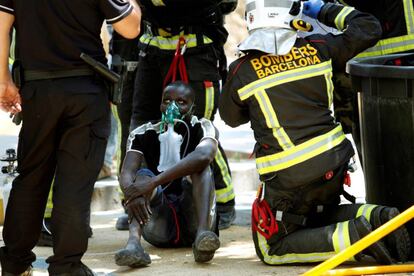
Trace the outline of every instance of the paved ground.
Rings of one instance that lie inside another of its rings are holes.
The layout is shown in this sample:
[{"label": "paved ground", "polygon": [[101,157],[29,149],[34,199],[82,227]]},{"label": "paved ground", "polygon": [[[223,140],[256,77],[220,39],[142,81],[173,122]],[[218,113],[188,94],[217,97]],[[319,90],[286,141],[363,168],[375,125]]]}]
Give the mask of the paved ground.
[{"label": "paved ground", "polygon": [[[105,211],[93,212],[91,222],[93,229],[94,235],[90,242],[89,248],[83,260],[96,271],[108,273],[115,275],[136,275],[140,273],[171,275],[292,275],[302,274],[312,266],[290,266],[272,267],[263,265],[256,257],[250,233],[250,205],[254,198],[254,192],[256,180],[254,175],[246,175],[254,165],[253,160],[247,161],[233,160],[230,165],[235,174],[235,188],[237,196],[237,216],[236,224],[227,230],[222,231],[220,237],[222,245],[211,263],[202,265],[193,263],[192,252],[190,248],[174,249],[159,249],[145,243],[145,247],[150,254],[153,262],[150,267],[139,269],[129,269],[117,267],[112,259],[116,251],[124,246],[127,236],[127,232],[116,231],[114,227],[116,219],[121,213],[120,209]],[[217,120],[216,124],[220,131],[222,144],[226,150],[248,154],[252,150],[254,143],[253,136],[249,126],[245,125],[236,129],[230,129],[221,122]],[[18,128],[11,124],[6,114],[0,112],[0,157],[6,148],[16,147]],[[35,275],[47,275],[45,259],[52,253],[51,248],[37,247],[35,249],[38,259],[34,265],[35,269]],[[352,176],[354,182],[350,192],[358,196],[359,200],[363,202],[364,192],[362,175],[360,171]],[[109,180],[98,185],[111,185],[117,181]],[[0,181],[0,183],[4,182],[4,177]]]}]

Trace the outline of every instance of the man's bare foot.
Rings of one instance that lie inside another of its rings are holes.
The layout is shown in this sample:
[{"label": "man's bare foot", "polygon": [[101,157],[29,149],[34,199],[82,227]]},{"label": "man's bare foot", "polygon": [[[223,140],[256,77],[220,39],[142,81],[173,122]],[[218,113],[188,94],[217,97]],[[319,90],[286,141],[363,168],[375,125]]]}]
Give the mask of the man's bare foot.
[{"label": "man's bare foot", "polygon": [[218,236],[213,232],[209,231],[205,231],[197,235],[195,242],[193,244],[193,250],[194,258],[196,262],[207,262],[211,260],[214,256],[215,251],[220,247],[220,242]]},{"label": "man's bare foot", "polygon": [[118,251],[115,255],[115,263],[119,266],[128,266],[134,268],[146,266],[151,263],[151,259],[148,253],[145,252],[141,245],[137,240],[133,240],[129,239],[127,244],[125,248]]}]

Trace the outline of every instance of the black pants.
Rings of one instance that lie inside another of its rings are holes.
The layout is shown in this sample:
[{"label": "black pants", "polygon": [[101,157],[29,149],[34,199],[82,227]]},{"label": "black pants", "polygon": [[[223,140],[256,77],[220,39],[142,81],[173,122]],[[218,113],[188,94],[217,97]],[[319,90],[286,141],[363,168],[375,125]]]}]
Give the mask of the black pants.
[{"label": "black pants", "polygon": [[50,274],[69,272],[78,267],[88,244],[88,224],[90,213],[90,204],[93,187],[102,164],[110,127],[108,97],[105,89],[101,82],[91,77],[75,77],[73,78],[33,81],[26,83],[21,90],[23,115],[23,124],[19,135],[18,152],[18,175],[13,183],[7,208],[3,234],[5,245],[0,252],[2,270],[13,273],[22,273],[35,259],[35,255],[32,251],[39,237],[43,215],[51,183],[54,175],[52,224],[54,255],[47,259]]},{"label": "black pants", "polygon": [[[130,125],[132,114],[132,107],[134,87],[134,83],[137,70],[135,70],[126,72],[126,76],[123,82],[122,97],[121,103],[117,105],[118,121],[121,139],[120,144],[120,158],[118,166],[119,172],[120,172],[126,153],[126,146],[130,130]],[[131,62],[138,61],[139,53],[139,49],[137,48],[138,38],[134,39],[126,39],[114,31],[110,44],[112,56],[118,55],[123,61]],[[125,72],[120,72],[121,68],[115,66],[111,69],[118,73],[122,74]],[[121,70],[128,70],[125,65]]]},{"label": "black pants", "polygon": [[[162,96],[164,78],[166,76],[174,55],[174,50],[161,50],[152,46],[148,46],[145,50],[145,54],[140,56],[136,78],[133,102],[133,112],[131,122],[131,127],[135,128],[140,125],[149,121],[155,121],[161,119],[160,107]],[[220,90],[220,86],[219,82],[221,78],[218,63],[221,50],[211,44],[207,44],[187,49],[184,55],[189,81],[196,94],[194,115],[199,118],[203,117],[213,121],[218,107],[218,102]],[[219,150],[213,163],[213,170],[217,200],[218,205],[234,206],[234,194],[230,172],[226,156],[221,146],[219,144]],[[213,84],[210,89],[208,83]]]},{"label": "black pants", "polygon": [[169,193],[168,190],[164,192],[159,189],[156,196],[151,200],[151,209],[153,213],[150,222],[143,227],[143,236],[146,241],[157,247],[171,247],[190,246],[195,239],[197,228],[197,218],[193,202],[192,187],[184,178],[183,181],[175,181],[172,185],[181,185],[182,193]]},{"label": "black pants", "polygon": [[[176,180],[170,185],[175,185],[174,189],[174,193],[170,192],[168,188],[164,191],[159,187],[156,195],[151,201],[150,205],[153,214],[149,222],[143,228],[143,236],[146,241],[155,246],[160,247],[172,247],[191,246],[196,237],[198,225],[197,216],[193,196],[192,184],[184,178],[181,180]],[[211,221],[215,221],[210,230],[215,231],[218,236],[216,216]],[[214,213],[213,209],[210,213]]]},{"label": "black pants", "polygon": [[120,134],[121,139],[120,144],[120,158],[118,167],[120,172],[126,153],[126,147],[129,134],[131,130],[130,125],[132,114],[132,106],[134,86],[134,82],[136,74],[136,70],[132,71],[127,73],[126,81],[123,83],[122,98],[122,102],[117,106],[118,120],[119,125],[120,123],[121,136]]}]

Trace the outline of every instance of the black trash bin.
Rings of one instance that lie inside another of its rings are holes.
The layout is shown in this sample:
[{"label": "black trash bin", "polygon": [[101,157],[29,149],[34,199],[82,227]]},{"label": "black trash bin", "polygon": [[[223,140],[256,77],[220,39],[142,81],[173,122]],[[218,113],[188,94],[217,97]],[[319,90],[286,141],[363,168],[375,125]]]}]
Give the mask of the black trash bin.
[{"label": "black trash bin", "polygon": [[[353,88],[358,94],[358,109],[360,120],[360,124],[362,151],[362,158],[366,190],[366,199],[367,203],[396,206],[401,212],[414,205],[414,103],[413,99],[414,89],[414,54],[398,54],[372,58],[361,59],[348,62],[347,71],[351,76]],[[414,224],[412,220],[408,225],[412,243],[412,260],[414,255]]]}]

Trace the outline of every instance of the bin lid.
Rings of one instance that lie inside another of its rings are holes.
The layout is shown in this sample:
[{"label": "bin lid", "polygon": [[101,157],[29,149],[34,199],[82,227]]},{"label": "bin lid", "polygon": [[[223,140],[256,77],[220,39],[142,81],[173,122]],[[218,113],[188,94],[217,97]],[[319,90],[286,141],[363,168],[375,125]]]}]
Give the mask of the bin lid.
[{"label": "bin lid", "polygon": [[[346,68],[346,72],[352,76],[365,77],[390,78],[403,79],[414,79],[414,53],[406,53],[404,54],[397,54],[374,57],[363,58],[353,59],[348,62]],[[402,62],[402,65],[395,65],[395,60],[399,60],[397,62]]]}]

